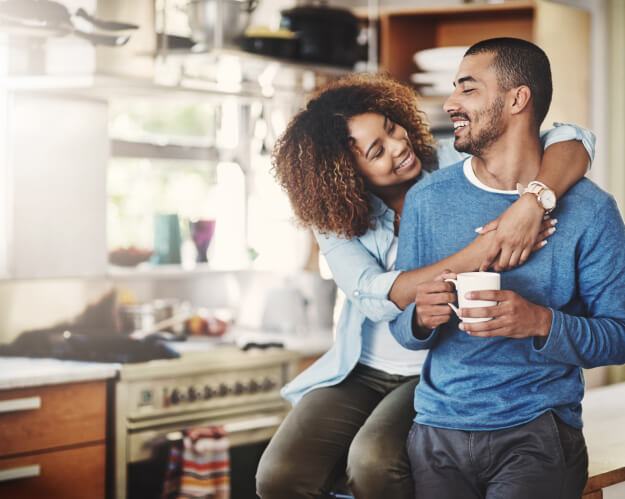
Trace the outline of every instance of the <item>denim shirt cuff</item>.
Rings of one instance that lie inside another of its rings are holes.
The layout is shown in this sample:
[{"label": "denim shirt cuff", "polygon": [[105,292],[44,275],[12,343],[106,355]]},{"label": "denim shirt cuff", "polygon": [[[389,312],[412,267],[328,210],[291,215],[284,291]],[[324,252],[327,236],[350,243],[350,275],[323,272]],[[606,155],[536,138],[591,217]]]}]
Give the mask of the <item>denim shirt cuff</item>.
[{"label": "denim shirt cuff", "polygon": [[361,288],[357,287],[352,290],[350,299],[354,301],[375,300],[375,305],[381,307],[383,313],[392,315],[392,318],[401,313],[401,309],[394,304],[389,298],[389,292],[401,271],[395,270],[377,274],[374,279],[370,280],[366,288]]}]

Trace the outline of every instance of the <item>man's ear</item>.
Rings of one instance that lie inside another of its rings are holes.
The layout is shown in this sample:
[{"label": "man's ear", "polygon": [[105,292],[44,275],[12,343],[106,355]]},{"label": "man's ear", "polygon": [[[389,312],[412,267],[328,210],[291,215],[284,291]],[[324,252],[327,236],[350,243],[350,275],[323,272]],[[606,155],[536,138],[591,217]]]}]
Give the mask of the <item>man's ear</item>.
[{"label": "man's ear", "polygon": [[528,107],[531,97],[531,90],[526,85],[522,85],[511,89],[512,95],[512,103],[511,110],[512,114],[517,114],[521,112]]}]

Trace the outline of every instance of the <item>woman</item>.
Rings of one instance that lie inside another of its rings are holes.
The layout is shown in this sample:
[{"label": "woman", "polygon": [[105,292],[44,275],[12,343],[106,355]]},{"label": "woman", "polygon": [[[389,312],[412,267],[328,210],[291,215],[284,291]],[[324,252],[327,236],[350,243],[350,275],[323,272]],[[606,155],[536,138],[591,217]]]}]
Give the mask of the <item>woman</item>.
[{"label": "woman", "polygon": [[[262,499],[327,497],[336,479],[346,472],[349,486],[356,498],[406,498],[414,496],[404,444],[414,415],[411,403],[425,353],[402,349],[391,336],[388,324],[414,297],[416,283],[435,277],[445,268],[458,272],[490,267],[500,271],[523,263],[554,229],[532,194],[525,194],[464,250],[426,268],[401,273],[393,269],[399,223],[405,192],[426,173],[464,158],[447,144],[437,150],[419,109],[413,89],[384,76],[353,75],[333,83],[317,93],[289,125],[274,149],[274,166],[277,179],[289,194],[297,218],[305,226],[313,229],[337,283],[347,296],[337,327],[337,342],[325,355],[283,389],[282,394],[295,405],[271,441],[260,462],[257,477],[257,492]],[[539,179],[560,195],[585,173],[589,157],[577,140],[583,132],[590,156],[594,155],[592,134],[567,125],[553,129],[546,136],[545,146],[560,139],[570,141],[546,149]]]}]

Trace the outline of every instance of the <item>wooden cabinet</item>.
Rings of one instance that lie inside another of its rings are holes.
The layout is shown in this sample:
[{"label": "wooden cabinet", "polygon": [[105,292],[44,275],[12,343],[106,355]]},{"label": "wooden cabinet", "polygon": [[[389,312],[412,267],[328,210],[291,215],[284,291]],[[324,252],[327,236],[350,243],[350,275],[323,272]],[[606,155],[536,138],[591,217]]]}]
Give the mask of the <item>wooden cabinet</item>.
[{"label": "wooden cabinet", "polygon": [[510,36],[529,40],[540,46],[550,58],[554,85],[554,95],[550,111],[544,123],[545,128],[554,121],[571,122],[587,127],[589,118],[590,16],[588,12],[568,6],[545,1],[512,0],[499,4],[475,4],[438,6],[418,8],[385,9],[381,12],[379,28],[380,68],[407,82],[410,74],[418,71],[412,56],[415,52],[429,48],[451,46],[468,46],[480,40],[493,37]]},{"label": "wooden cabinet", "polygon": [[27,499],[33,498],[94,499],[104,498],[106,494],[106,438],[107,432],[106,413],[107,387],[106,380],[22,389],[0,391],[0,497]]}]

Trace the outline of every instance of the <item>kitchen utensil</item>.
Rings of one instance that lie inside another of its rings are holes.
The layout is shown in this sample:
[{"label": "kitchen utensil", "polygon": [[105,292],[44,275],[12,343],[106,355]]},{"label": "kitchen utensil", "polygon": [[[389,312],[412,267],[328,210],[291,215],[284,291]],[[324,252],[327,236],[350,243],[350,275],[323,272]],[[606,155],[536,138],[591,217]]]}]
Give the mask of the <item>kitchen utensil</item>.
[{"label": "kitchen utensil", "polygon": [[214,220],[197,220],[189,222],[191,237],[196,247],[197,253],[196,262],[207,262],[207,251],[214,233],[216,221]]},{"label": "kitchen utensil", "polygon": [[153,250],[141,249],[132,246],[125,248],[118,248],[109,252],[109,262],[115,265],[132,267],[137,265],[142,262],[147,261],[153,253]]},{"label": "kitchen utensil", "polygon": [[135,339],[142,339],[152,334],[168,329],[176,333],[182,333],[184,330],[184,324],[192,315],[192,310],[188,303],[182,302],[178,299],[174,298],[167,298],[163,299],[158,299],[145,303],[130,305],[124,305],[120,306],[120,315],[122,331]]},{"label": "kitchen utensil", "polygon": [[6,0],[0,3],[0,22],[11,31],[15,31],[32,36],[63,36],[72,34],[88,40],[95,45],[120,46],[128,42],[130,35],[123,35],[84,31],[75,27],[72,20],[73,17],[78,17],[90,23],[94,27],[110,31],[131,30],[138,29],[137,25],[112,21],[101,20],[88,14],[84,9],[80,8],[73,14],[61,3],[51,0]]},{"label": "kitchen utensil", "polygon": [[262,316],[261,328],[270,331],[277,331],[290,334],[304,332],[308,328],[307,315],[307,301],[302,292],[298,289],[294,283],[289,280],[285,280],[282,284],[267,291],[265,306]]},{"label": "kitchen utensil", "polygon": [[415,63],[422,71],[451,71],[455,73],[468,47],[469,46],[448,46],[422,50],[415,53],[413,57]]},{"label": "kitchen utensil", "polygon": [[352,67],[357,60],[359,55],[358,34],[358,20],[349,10],[327,7],[324,2],[319,5],[298,6],[298,7],[281,11],[281,27],[296,32],[299,40],[297,58],[303,61]]},{"label": "kitchen utensil", "polygon": [[154,254],[150,260],[157,264],[177,264],[181,263],[181,238],[179,218],[177,214],[166,214],[158,213],[154,215]]},{"label": "kitchen utensil", "polygon": [[246,51],[258,54],[266,55],[272,57],[291,59],[297,55],[298,41],[297,36],[291,31],[283,28],[274,31],[264,26],[251,26],[246,29],[243,41],[243,47]]},{"label": "kitchen utensil", "polygon": [[245,36],[243,43],[243,48],[248,52],[264,55],[277,58],[293,59],[297,56],[298,42],[296,38],[284,38],[269,36]]},{"label": "kitchen utensil", "polygon": [[186,7],[189,25],[192,33],[191,37],[203,47],[213,48],[238,46],[249,23],[251,13],[255,10],[258,4],[258,0],[191,0]]}]

